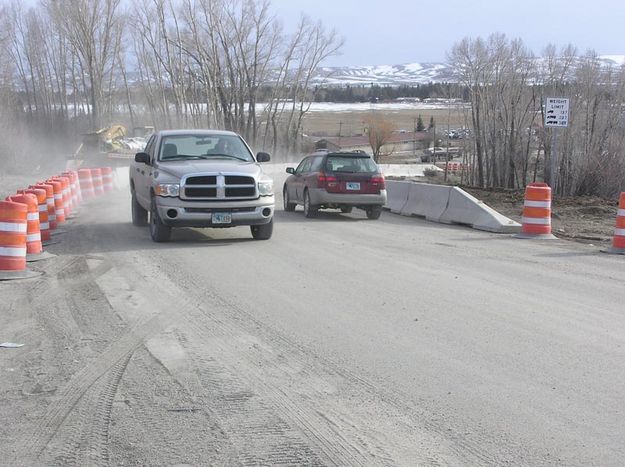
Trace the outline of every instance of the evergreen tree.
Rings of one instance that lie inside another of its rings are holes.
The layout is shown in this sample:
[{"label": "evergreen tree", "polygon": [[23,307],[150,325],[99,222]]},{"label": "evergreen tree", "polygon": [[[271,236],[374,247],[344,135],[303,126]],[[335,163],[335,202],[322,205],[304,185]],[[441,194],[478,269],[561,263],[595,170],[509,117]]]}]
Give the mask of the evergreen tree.
[{"label": "evergreen tree", "polygon": [[419,114],[416,125],[416,130],[417,132],[421,132],[425,130],[425,127],[422,118],[423,117]]}]

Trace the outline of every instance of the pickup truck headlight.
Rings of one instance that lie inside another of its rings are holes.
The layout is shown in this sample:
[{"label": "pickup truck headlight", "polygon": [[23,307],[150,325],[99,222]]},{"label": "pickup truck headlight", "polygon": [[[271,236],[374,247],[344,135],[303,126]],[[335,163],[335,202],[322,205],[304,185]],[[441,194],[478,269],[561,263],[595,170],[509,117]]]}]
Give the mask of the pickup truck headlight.
[{"label": "pickup truck headlight", "polygon": [[273,180],[268,178],[263,178],[259,180],[258,184],[258,188],[260,196],[272,196],[273,194]]},{"label": "pickup truck headlight", "polygon": [[165,183],[156,185],[155,190],[156,195],[160,196],[169,197],[175,197],[179,196],[179,184],[173,184]]}]

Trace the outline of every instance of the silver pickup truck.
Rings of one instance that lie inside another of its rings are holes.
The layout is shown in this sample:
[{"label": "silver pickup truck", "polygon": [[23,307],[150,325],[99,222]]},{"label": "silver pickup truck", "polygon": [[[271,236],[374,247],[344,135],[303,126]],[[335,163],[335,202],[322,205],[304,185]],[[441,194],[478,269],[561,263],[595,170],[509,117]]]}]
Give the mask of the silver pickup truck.
[{"label": "silver pickup truck", "polygon": [[264,240],[272,237],[274,205],[273,181],[262,170],[260,163],[269,161],[270,155],[261,151],[255,156],[241,136],[233,132],[210,130],[169,130],[154,133],[147,142],[144,152],[137,153],[130,167],[130,187],[132,199],[132,221],[134,225],[149,225],[151,238],[156,242],[164,242],[170,240],[172,227],[207,227],[220,228],[249,225],[254,239]]}]

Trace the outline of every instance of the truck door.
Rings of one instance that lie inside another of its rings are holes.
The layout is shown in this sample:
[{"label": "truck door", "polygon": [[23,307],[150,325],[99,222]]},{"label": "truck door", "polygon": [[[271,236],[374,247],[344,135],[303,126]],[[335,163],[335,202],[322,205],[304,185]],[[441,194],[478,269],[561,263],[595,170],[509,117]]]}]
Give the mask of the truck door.
[{"label": "truck door", "polygon": [[150,164],[135,163],[134,167],[135,173],[135,191],[138,201],[143,207],[150,206],[151,201],[150,196],[151,176],[155,159],[156,136],[154,135],[149,139],[144,151],[150,156]]}]

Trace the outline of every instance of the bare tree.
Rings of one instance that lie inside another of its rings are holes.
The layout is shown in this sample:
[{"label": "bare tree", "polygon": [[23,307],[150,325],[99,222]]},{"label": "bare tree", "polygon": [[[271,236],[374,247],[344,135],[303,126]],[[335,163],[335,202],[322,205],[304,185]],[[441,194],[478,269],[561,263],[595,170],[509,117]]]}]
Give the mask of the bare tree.
[{"label": "bare tree", "polygon": [[265,139],[271,130],[273,137],[274,153],[280,143],[280,129],[282,129],[282,147],[287,154],[297,149],[304,117],[309,110],[312,97],[310,90],[313,77],[317,74],[320,64],[329,57],[336,54],[344,42],[334,30],[326,31],[321,23],[315,23],[308,16],[302,16],[294,33],[286,41],[286,45],[276,67],[277,75],[271,82],[273,90],[269,99],[269,104],[266,111],[267,125],[265,133]]},{"label": "bare tree", "polygon": [[104,83],[116,62],[115,49],[115,42],[120,24],[118,12],[120,0],[67,0],[63,2],[58,2],[51,0],[43,0],[43,4],[54,23],[65,35],[80,66],[83,78],[86,82],[85,90],[90,106],[90,113],[92,126],[97,128],[100,124],[101,116],[100,107],[103,102]]},{"label": "bare tree", "polygon": [[374,161],[379,162],[381,156],[390,154],[393,150],[383,153],[383,148],[390,140],[395,129],[392,123],[379,114],[375,114],[365,118],[365,125],[370,146],[372,150]]},{"label": "bare tree", "polygon": [[483,84],[489,80],[487,75],[488,69],[488,59],[487,48],[483,40],[479,38],[474,40],[466,38],[454,45],[449,55],[449,61],[461,83],[465,85],[469,91],[471,107],[471,125],[474,137],[475,147],[477,182],[478,186],[483,187],[485,182],[484,155],[484,133],[482,119],[482,109],[484,105]]},{"label": "bare tree", "polygon": [[3,27],[3,44],[11,65],[7,78],[6,96],[14,98],[21,118],[39,122],[49,128],[60,122],[70,123],[76,131],[95,128],[119,120],[134,124],[142,120],[159,127],[188,126],[205,126],[229,129],[242,133],[253,143],[257,141],[288,152],[298,147],[304,117],[310,106],[312,81],[324,59],[338,51],[342,43],[334,31],[326,31],[321,24],[304,17],[292,35],[284,34],[280,23],[271,13],[269,0],[137,0],[123,9],[121,0],[43,0],[26,12],[17,0],[9,8],[3,8],[0,23]]},{"label": "bare tree", "polygon": [[[558,52],[554,46],[547,46],[541,60],[536,60],[519,39],[510,41],[500,34],[494,34],[485,41],[481,39],[465,39],[454,46],[448,57],[461,82],[468,88],[471,102],[470,120],[474,131],[473,149],[477,166],[471,176],[480,186],[516,188],[540,176],[544,180],[555,180],[554,192],[560,195],[583,194],[614,194],[622,187],[624,158],[622,109],[624,105],[625,70],[607,66],[592,51],[578,57],[574,47],[568,46]],[[571,105],[568,129],[543,129],[545,97],[569,97]],[[557,154],[554,147],[556,132],[558,137]],[[533,157],[534,175],[529,175]],[[539,158],[541,151],[544,155],[542,167]],[[556,167],[556,172],[552,174],[551,166]]]}]

